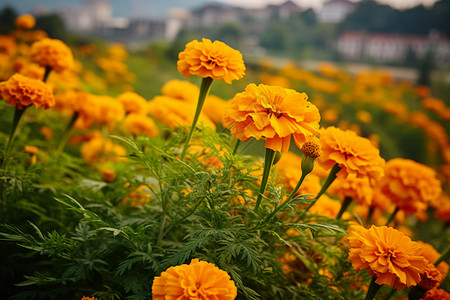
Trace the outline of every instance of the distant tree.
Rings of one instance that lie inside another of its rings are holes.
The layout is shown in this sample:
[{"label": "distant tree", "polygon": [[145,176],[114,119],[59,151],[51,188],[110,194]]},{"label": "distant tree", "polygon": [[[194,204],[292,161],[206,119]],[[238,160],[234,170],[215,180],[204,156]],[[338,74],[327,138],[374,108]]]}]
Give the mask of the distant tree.
[{"label": "distant tree", "polygon": [[271,50],[284,51],[289,48],[289,34],[288,27],[281,22],[275,21],[269,24],[266,29],[262,35],[260,39],[260,45],[266,48]]},{"label": "distant tree", "polygon": [[0,13],[0,34],[7,34],[12,31],[15,27],[15,19],[17,18],[17,14],[15,10],[12,8],[8,6],[3,9]]},{"label": "distant tree", "polygon": [[300,17],[304,25],[305,25],[310,28],[316,26],[317,22],[317,18],[316,14],[313,9],[309,9],[300,13]]},{"label": "distant tree", "polygon": [[239,48],[244,36],[244,33],[242,29],[238,24],[234,23],[228,23],[218,29],[218,31],[216,35],[216,39],[224,42],[230,46],[234,48]]},{"label": "distant tree", "polygon": [[450,36],[450,0],[443,0],[436,2],[432,8],[431,13],[431,24],[432,28],[437,30],[442,33],[447,34],[445,35]]},{"label": "distant tree", "polygon": [[64,21],[63,20],[58,14],[49,14],[51,15],[38,16],[36,19],[36,29],[40,29],[46,31],[49,37],[64,40],[67,38],[67,33]]}]

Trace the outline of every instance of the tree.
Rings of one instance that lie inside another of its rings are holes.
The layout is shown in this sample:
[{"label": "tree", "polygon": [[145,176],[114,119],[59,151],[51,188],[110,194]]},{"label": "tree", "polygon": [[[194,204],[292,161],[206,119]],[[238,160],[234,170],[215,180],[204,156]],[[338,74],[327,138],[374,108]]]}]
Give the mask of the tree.
[{"label": "tree", "polygon": [[15,19],[17,18],[17,14],[15,10],[12,8],[8,6],[3,9],[0,13],[0,34],[4,34],[5,35],[12,31],[15,27]]}]

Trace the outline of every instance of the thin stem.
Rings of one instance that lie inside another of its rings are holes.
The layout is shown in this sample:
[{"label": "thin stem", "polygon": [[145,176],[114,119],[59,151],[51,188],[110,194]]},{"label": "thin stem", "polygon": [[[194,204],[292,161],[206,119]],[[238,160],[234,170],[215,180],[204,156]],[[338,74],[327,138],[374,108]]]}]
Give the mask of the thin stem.
[{"label": "thin stem", "polygon": [[50,73],[52,70],[52,68],[48,66],[46,66],[45,69],[44,77],[43,78],[43,82],[46,82]]},{"label": "thin stem", "polygon": [[261,182],[260,190],[259,192],[255,206],[255,211],[259,209],[260,204],[267,185],[270,172],[271,168],[272,167],[275,155],[275,151],[271,149],[267,148],[266,149],[265,154],[265,158],[263,174]]},{"label": "thin stem", "polygon": [[236,154],[238,149],[241,142],[238,138],[236,141],[236,142],[235,146],[233,150],[233,155],[234,155]]},{"label": "thin stem", "polygon": [[206,98],[209,93],[213,80],[211,77],[207,77],[202,79],[199,96],[197,106],[192,125],[191,126],[187,139],[182,151],[180,159],[183,160],[186,154],[187,149],[191,140],[193,132],[194,131],[204,103]]},{"label": "thin stem", "polygon": [[380,285],[375,282],[377,278],[375,277],[373,278],[372,278],[368,291],[366,295],[365,300],[370,300],[374,299],[375,296],[381,287],[381,285]]},{"label": "thin stem", "polygon": [[58,146],[56,152],[56,154],[58,154],[62,152],[70,136],[70,132],[78,117],[78,112],[74,112],[66,128]]},{"label": "thin stem", "polygon": [[372,205],[372,206],[369,207],[368,215],[367,215],[365,224],[367,225],[370,222],[374,212],[375,208],[376,207]]},{"label": "thin stem", "polygon": [[389,225],[394,219],[399,210],[399,208],[397,205],[394,211],[389,218],[386,224],[386,226],[390,226]]},{"label": "thin stem", "polygon": [[22,109],[18,109],[16,105],[13,117],[12,125],[8,142],[6,146],[5,151],[3,158],[0,163],[0,167],[5,163],[12,147],[17,131],[18,125],[25,111],[28,106],[24,106]]},{"label": "thin stem", "polygon": [[336,218],[337,220],[341,219],[341,218],[343,214],[346,210],[352,201],[352,198],[350,197],[345,197],[343,201],[339,212]]},{"label": "thin stem", "polygon": [[310,204],[303,213],[302,216],[307,212],[309,211],[309,210],[325,192],[334,180],[336,179],[337,175],[336,175],[341,169],[341,168],[337,162],[330,171],[330,172],[326,180],[321,189],[314,199],[316,201],[311,202]]},{"label": "thin stem", "polygon": [[434,263],[434,266],[438,266],[440,262],[447,260],[450,256],[450,246],[448,246],[441,255]]},{"label": "thin stem", "polygon": [[266,217],[265,221],[269,220],[278,212],[290,203],[290,202],[294,197],[296,193],[300,187],[305,178],[307,174],[302,174],[302,175],[297,185],[294,189],[289,195],[288,197],[284,202],[274,209],[274,211],[267,217]]}]

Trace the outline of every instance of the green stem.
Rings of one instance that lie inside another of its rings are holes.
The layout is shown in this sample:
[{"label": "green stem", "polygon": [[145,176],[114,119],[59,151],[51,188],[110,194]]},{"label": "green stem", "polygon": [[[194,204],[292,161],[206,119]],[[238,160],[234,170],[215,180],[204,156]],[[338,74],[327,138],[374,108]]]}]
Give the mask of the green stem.
[{"label": "green stem", "polygon": [[390,226],[389,225],[394,219],[399,210],[399,208],[397,205],[394,211],[389,218],[386,224],[386,226]]},{"label": "green stem", "polygon": [[236,141],[236,142],[235,146],[233,150],[233,155],[234,155],[236,154],[238,149],[241,142],[238,138]]},{"label": "green stem", "polygon": [[58,154],[62,152],[70,136],[70,132],[78,117],[78,112],[74,112],[66,128],[58,146],[56,152],[56,154]]},{"label": "green stem", "polygon": [[375,282],[377,278],[375,277],[373,278],[372,278],[368,291],[366,295],[365,300],[370,300],[374,299],[375,296],[381,287],[381,285],[380,285]]},{"label": "green stem", "polygon": [[372,206],[369,207],[368,215],[367,215],[365,224],[367,225],[370,222],[374,212],[375,208],[376,207],[372,205]]},{"label": "green stem", "polygon": [[274,209],[274,211],[267,217],[266,217],[265,221],[269,220],[278,212],[290,203],[291,199],[293,199],[296,193],[300,187],[305,178],[307,174],[302,174],[302,175],[297,185],[294,189],[289,195],[288,197],[284,202]]},{"label": "green stem", "polygon": [[311,202],[310,204],[303,213],[302,216],[307,212],[309,211],[309,210],[325,192],[334,180],[336,179],[337,175],[336,175],[341,169],[341,168],[337,162],[330,171],[330,172],[326,180],[321,189],[314,199],[316,201]]},{"label": "green stem", "polygon": [[336,218],[337,220],[341,219],[341,218],[343,214],[346,210],[350,204],[352,200],[352,198],[350,197],[345,197],[343,201],[339,212]]},{"label": "green stem", "polygon": [[267,185],[270,172],[271,168],[272,167],[275,155],[275,151],[271,149],[267,148],[266,147],[263,175],[262,177],[260,189],[255,206],[255,211],[259,209],[260,204]]},{"label": "green stem", "polygon": [[6,162],[14,141],[17,131],[18,125],[25,111],[28,106],[24,106],[23,109],[19,109],[16,105],[13,117],[12,125],[8,142],[6,146],[4,155],[2,160],[0,163],[0,167]]},{"label": "green stem", "polygon": [[46,66],[45,69],[44,77],[43,78],[43,82],[46,82],[50,73],[52,70],[52,68],[48,66]]},{"label": "green stem", "polygon": [[199,96],[197,106],[192,125],[189,132],[187,139],[182,151],[180,159],[183,160],[186,154],[187,149],[191,140],[193,132],[194,131],[203,106],[206,98],[210,91],[213,80],[211,77],[207,77],[202,79]]},{"label": "green stem", "polygon": [[450,256],[450,246],[448,246],[441,255],[434,263],[434,266],[438,266],[440,262],[447,260]]}]

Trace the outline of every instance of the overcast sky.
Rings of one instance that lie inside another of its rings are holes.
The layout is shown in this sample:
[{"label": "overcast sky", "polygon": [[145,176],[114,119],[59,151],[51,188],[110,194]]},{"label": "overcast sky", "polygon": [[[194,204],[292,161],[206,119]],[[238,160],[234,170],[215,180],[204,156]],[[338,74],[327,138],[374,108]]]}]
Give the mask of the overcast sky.
[{"label": "overcast sky", "polygon": [[[416,5],[422,4],[426,6],[434,4],[438,0],[377,0],[378,2],[390,5],[400,9],[412,7]],[[251,0],[247,1],[239,0],[220,0],[220,1],[232,4],[237,6],[254,7],[262,7],[268,4],[279,4],[284,2],[287,0]],[[320,8],[323,3],[328,0],[291,0],[299,5],[299,6],[304,7]],[[358,0],[349,0],[354,2],[358,2]]]}]

